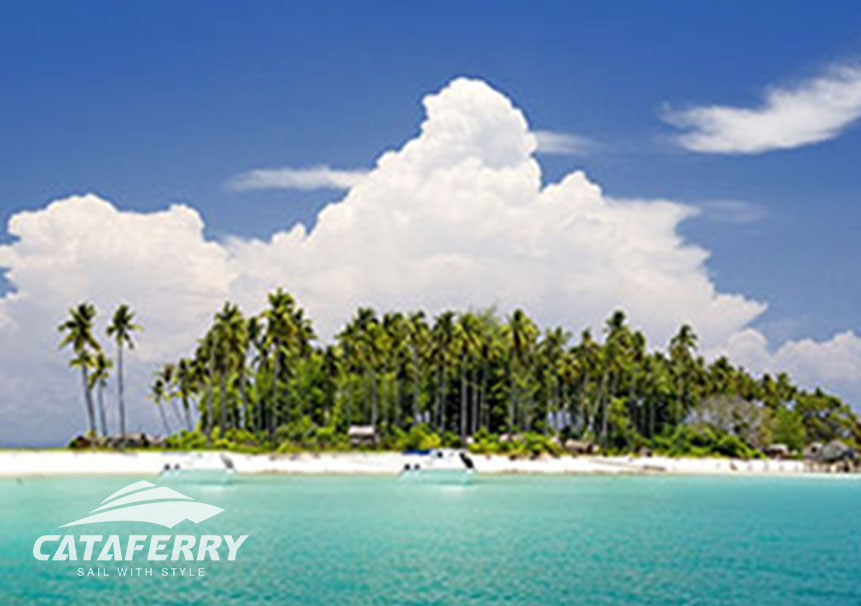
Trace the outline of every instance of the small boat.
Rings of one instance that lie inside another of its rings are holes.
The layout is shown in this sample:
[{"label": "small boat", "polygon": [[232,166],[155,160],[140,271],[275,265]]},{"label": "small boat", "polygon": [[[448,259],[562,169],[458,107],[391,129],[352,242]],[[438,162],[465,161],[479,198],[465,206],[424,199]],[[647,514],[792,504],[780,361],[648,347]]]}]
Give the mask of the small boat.
[{"label": "small boat", "polygon": [[166,463],[159,476],[160,480],[167,483],[216,484],[223,485],[231,482],[236,470],[233,461],[225,453],[203,452],[195,452],[185,456],[179,461],[172,463]]},{"label": "small boat", "polygon": [[431,449],[423,451],[412,450],[404,453],[407,459],[401,472],[402,478],[432,483],[457,484],[464,484],[469,482],[476,472],[474,463],[467,453],[454,449]]}]

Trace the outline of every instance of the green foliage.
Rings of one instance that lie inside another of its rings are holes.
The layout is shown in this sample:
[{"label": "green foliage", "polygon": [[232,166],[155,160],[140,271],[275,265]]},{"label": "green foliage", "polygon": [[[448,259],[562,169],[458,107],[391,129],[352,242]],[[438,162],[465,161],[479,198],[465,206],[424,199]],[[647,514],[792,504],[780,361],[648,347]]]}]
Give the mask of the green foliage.
[{"label": "green foliage", "polygon": [[315,434],[315,426],[308,415],[304,415],[296,421],[279,426],[275,432],[275,442],[279,444],[286,442],[302,443],[311,439]]},{"label": "green foliage", "polygon": [[442,441],[438,435],[434,432],[425,424],[419,424],[412,427],[406,432],[400,432],[399,439],[392,445],[394,450],[404,451],[407,450],[425,450],[437,448],[443,445]]},{"label": "green foliage", "polygon": [[623,398],[613,398],[608,411],[609,441],[608,448],[615,452],[629,452],[634,451],[643,446],[645,441],[636,431],[627,409],[626,400]]},{"label": "green foliage", "polygon": [[349,449],[349,442],[344,434],[338,432],[334,426],[325,426],[316,428],[315,439],[317,447],[323,450],[345,450]]},{"label": "green foliage", "polygon": [[798,411],[785,408],[781,408],[777,410],[775,417],[775,427],[773,437],[774,442],[784,444],[792,451],[800,452],[804,448],[806,435],[803,416]]},{"label": "green foliage", "polygon": [[184,450],[196,450],[208,448],[208,442],[206,437],[201,431],[197,430],[193,431],[181,430],[181,431],[166,438],[166,444],[169,449]]},{"label": "green foliage", "polygon": [[462,446],[461,438],[458,435],[451,431],[446,431],[442,437],[442,446],[446,448],[461,448]]},{"label": "green foliage", "polygon": [[475,454],[495,454],[500,452],[500,444],[498,439],[498,435],[490,433],[486,428],[482,427],[474,434],[472,444],[469,445],[469,451]]},{"label": "green foliage", "polygon": [[[422,312],[378,312],[361,307],[329,344],[318,344],[310,321],[293,296],[279,289],[269,295],[266,310],[247,318],[235,304],[225,303],[187,357],[163,366],[154,379],[153,394],[167,432],[197,422],[200,430],[172,436],[170,447],[217,447],[250,452],[277,449],[283,451],[349,448],[348,431],[352,425],[373,425],[380,436],[376,448],[394,449],[468,446],[473,452],[529,456],[559,453],[558,436],[592,440],[606,453],[634,452],[646,445],[675,456],[694,454],[750,457],[776,441],[796,450],[813,441],[840,439],[856,449],[861,443],[861,423],[846,402],[821,390],[807,391],[795,386],[787,375],[756,377],[722,357],[710,363],[697,354],[697,336],[689,325],[682,325],[664,352],[649,346],[644,335],[629,325],[623,311],[614,310],[596,337],[587,329],[576,340],[562,327],[542,328],[520,308],[502,317],[491,310],[462,312],[445,311],[431,319]],[[95,308],[81,303],[62,326],[63,343],[75,350],[74,365],[87,381],[99,348],[91,333]],[[94,429],[93,404],[89,389],[84,390],[88,418]]]},{"label": "green foliage", "polygon": [[690,456],[696,457],[717,456],[722,456],[746,459],[761,457],[760,452],[744,443],[741,439],[718,428],[703,424],[698,426],[688,425],[680,425],[669,435],[657,436],[652,444],[653,450],[657,453],[675,457]]},{"label": "green foliage", "polygon": [[536,432],[526,432],[522,434],[518,434],[509,440],[500,441],[499,436],[483,430],[479,430],[474,437],[473,442],[469,446],[469,451],[475,454],[484,454],[491,455],[496,454],[505,455],[516,458],[532,458],[544,455],[560,456],[564,451],[554,438],[545,434]]},{"label": "green foliage", "polygon": [[527,432],[520,443],[522,452],[532,457],[548,454],[556,456],[561,454],[561,449],[549,436],[535,432]]}]

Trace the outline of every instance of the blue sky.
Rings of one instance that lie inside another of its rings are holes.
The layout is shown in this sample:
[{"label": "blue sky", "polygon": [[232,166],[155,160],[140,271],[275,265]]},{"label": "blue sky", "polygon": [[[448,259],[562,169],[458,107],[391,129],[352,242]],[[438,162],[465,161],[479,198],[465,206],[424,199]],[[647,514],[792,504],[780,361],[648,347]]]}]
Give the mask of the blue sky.
[{"label": "blue sky", "polygon": [[[805,386],[823,385],[859,408],[861,397],[861,282],[857,279],[861,134],[861,7],[852,2],[469,2],[208,2],[5,2],[0,15],[0,217],[6,227],[0,234],[0,330],[0,444],[61,444],[81,426],[76,380],[56,348],[56,324],[72,302],[91,298],[104,315],[119,302],[131,302],[146,328],[128,366],[131,427],[158,430],[157,414],[144,398],[154,365],[184,355],[217,306],[229,298],[253,313],[273,287],[286,284],[328,335],[359,304],[439,310],[477,305],[524,306],[542,322],[596,328],[617,304],[659,345],[684,321],[695,323],[706,356],[726,354],[756,372],[787,370]],[[261,170],[287,167],[300,173],[263,174],[263,179],[309,179],[306,169],[325,166],[316,180],[347,179],[350,188],[236,187]],[[541,131],[588,140],[573,153],[549,153]],[[558,188],[540,188],[533,159],[538,158],[544,184],[564,180]],[[680,203],[701,208],[698,217],[684,219]],[[613,200],[668,200],[673,203],[618,203]],[[288,230],[301,222],[311,233]]]},{"label": "blue sky", "polygon": [[748,3],[624,2],[602,3],[392,3],[16,2],[5,4],[0,22],[0,213],[4,222],[16,211],[41,207],[50,199],[93,190],[123,208],[150,211],[181,200],[201,211],[213,238],[231,234],[265,236],[296,221],[311,223],[322,205],[341,196],[333,190],[235,192],[225,185],[235,174],[257,167],[329,165],[340,168],[368,168],[379,153],[414,136],[422,116],[418,100],[457,75],[480,76],[515,101],[535,127],[585,135],[599,144],[586,156],[541,158],[549,179],[580,166],[612,196],[665,197],[691,203],[734,201],[758,206],[758,220],[740,224],[710,212],[683,225],[683,234],[713,253],[707,267],[719,288],[769,302],[769,310],[757,323],[771,338],[827,337],[836,331],[861,327],[861,288],[857,276],[861,131],[850,127],[833,141],[752,156],[699,154],[682,150],[669,139],[676,131],[660,119],[665,110],[701,104],[757,105],[765,89],[811,77],[831,63],[856,59],[861,49],[861,11],[855,2]]}]

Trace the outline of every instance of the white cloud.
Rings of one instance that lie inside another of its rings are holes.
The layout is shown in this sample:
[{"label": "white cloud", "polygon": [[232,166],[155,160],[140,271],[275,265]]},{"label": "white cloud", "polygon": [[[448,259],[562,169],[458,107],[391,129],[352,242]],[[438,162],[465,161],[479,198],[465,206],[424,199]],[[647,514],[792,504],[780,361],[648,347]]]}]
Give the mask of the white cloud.
[{"label": "white cloud", "polygon": [[225,298],[238,302],[247,313],[263,308],[267,291],[282,285],[297,296],[324,335],[330,335],[360,305],[430,311],[495,305],[504,312],[521,305],[545,324],[560,323],[575,329],[598,325],[618,305],[657,343],[665,343],[683,321],[694,324],[705,348],[719,348],[747,327],[766,307],[741,295],[718,292],[704,265],[709,253],[682,240],[676,227],[695,210],[673,202],[610,199],[579,170],[548,186],[541,185],[541,169],[534,156],[538,145],[522,114],[507,98],[480,81],[459,79],[423,100],[427,115],[416,138],[378,158],[375,167],[338,201],[322,210],[312,232],[299,225],[263,241],[234,237],[222,242],[206,241],[199,213],[181,205],[156,213],[123,212],[96,196],[69,197],[36,211],[15,214],[8,227],[16,242],[0,247],[0,266],[10,267],[8,278],[17,290],[0,298],[0,415],[0,443],[32,440],[41,435],[59,441],[82,427],[77,378],[64,367],[66,356],[56,351],[56,326],[71,305],[86,297],[106,313],[122,300],[138,309],[145,328],[131,366],[132,422],[158,428],[152,406],[142,399],[151,364],[190,351],[209,318]]},{"label": "white cloud", "polygon": [[256,169],[240,174],[230,182],[230,187],[238,191],[261,190],[265,189],[300,190],[309,190],[326,188],[335,189],[348,189],[359,183],[366,176],[366,172],[358,170],[341,170],[333,169],[327,166],[316,166],[308,168],[293,168],[287,167],[271,169]]},{"label": "white cloud", "polygon": [[701,217],[711,221],[735,225],[745,225],[755,223],[763,219],[767,214],[767,210],[758,204],[737,200],[714,200],[697,203],[696,207],[700,210]]},{"label": "white cloud", "polygon": [[0,299],[0,361],[0,408],[6,419],[0,432],[0,444],[37,440],[46,428],[50,430],[43,439],[62,441],[80,427],[82,406],[76,377],[66,366],[68,352],[57,352],[58,326],[68,308],[84,298],[93,301],[102,312],[98,332],[104,341],[105,316],[121,301],[138,310],[146,331],[140,335],[142,346],[130,354],[130,421],[150,423],[155,419],[152,404],[144,400],[146,384],[154,362],[164,361],[193,344],[192,334],[203,329],[210,314],[230,293],[230,286],[236,277],[225,248],[202,237],[203,223],[196,210],[176,205],[165,211],[149,213],[123,212],[94,195],[69,197],[37,211],[16,213],[9,221],[8,232],[18,240],[0,248],[0,266],[9,267],[7,278],[17,290]]},{"label": "white cloud", "polygon": [[536,137],[538,153],[553,155],[564,155],[585,156],[592,152],[597,148],[597,144],[592,140],[588,138],[574,134],[550,131],[546,130],[537,130],[532,132]]},{"label": "white cloud", "polygon": [[776,373],[784,370],[795,380],[808,387],[826,385],[830,388],[856,397],[861,396],[861,337],[852,331],[840,333],[825,341],[806,339],[788,341],[773,351],[769,347],[766,338],[755,329],[747,328],[732,336],[725,345],[714,350],[712,354],[724,354],[735,362],[758,371]]},{"label": "white cloud", "polygon": [[669,112],[665,117],[668,122],[687,131],[677,137],[678,143],[688,150],[705,153],[738,154],[756,154],[773,150],[794,148],[835,138],[861,116],[861,67],[853,65],[833,66],[820,76],[803,81],[792,87],[772,88],[765,93],[763,103],[757,108],[748,108],[716,105],[693,107],[685,110]]}]

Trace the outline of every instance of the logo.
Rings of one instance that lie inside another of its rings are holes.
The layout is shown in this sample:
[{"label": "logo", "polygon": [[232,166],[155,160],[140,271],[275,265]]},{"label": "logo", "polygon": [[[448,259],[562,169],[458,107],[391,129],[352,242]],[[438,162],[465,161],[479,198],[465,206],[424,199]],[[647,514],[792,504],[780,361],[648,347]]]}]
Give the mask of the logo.
[{"label": "logo", "polygon": [[[145,556],[147,561],[193,562],[235,560],[248,535],[204,535],[178,534],[128,535],[87,533],[79,535],[44,535],[37,538],[33,545],[33,556],[39,561],[75,561],[120,562],[139,561]],[[121,522],[150,524],[170,529],[184,522],[200,524],[222,513],[222,508],[198,501],[170,487],[156,485],[147,481],[138,481],[118,489],[106,498],[86,516],[61,526],[65,528],[106,524]],[[205,576],[205,568],[161,567],[160,576]],[[117,567],[116,576],[154,576],[153,567]],[[78,576],[112,576],[108,568],[77,568]]]},{"label": "logo", "polygon": [[168,487],[157,486],[147,481],[139,481],[118,490],[102,501],[100,506],[91,511],[91,515],[62,526],[66,527],[103,522],[147,522],[170,528],[185,520],[200,523],[222,512],[221,508],[211,505],[194,501],[189,497]]}]

